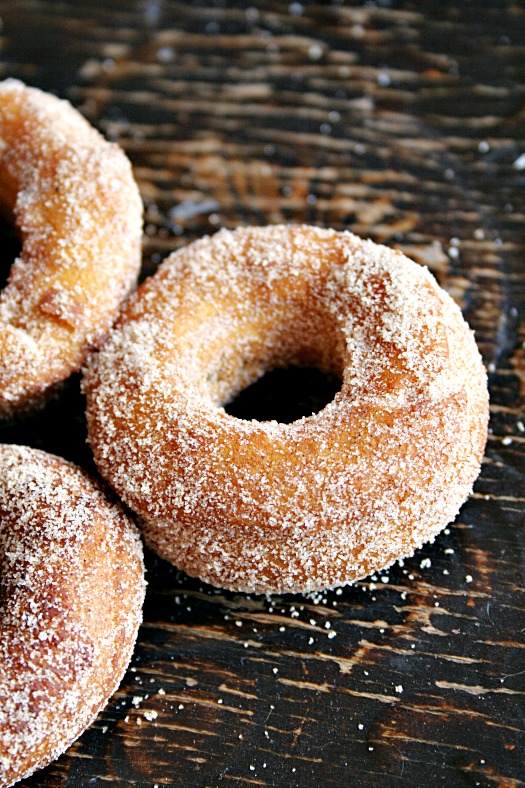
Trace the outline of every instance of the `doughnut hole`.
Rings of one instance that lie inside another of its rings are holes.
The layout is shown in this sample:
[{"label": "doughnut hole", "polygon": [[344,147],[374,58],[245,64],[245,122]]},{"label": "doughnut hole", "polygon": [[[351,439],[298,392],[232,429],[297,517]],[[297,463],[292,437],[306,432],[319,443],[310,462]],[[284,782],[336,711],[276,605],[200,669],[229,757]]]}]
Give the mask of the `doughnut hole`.
[{"label": "doughnut hole", "polygon": [[334,319],[329,315],[316,314],[316,318],[308,324],[299,313],[291,326],[288,321],[292,311],[283,306],[281,314],[287,314],[288,320],[280,327],[277,320],[261,329],[236,332],[237,340],[232,337],[220,347],[207,372],[206,379],[213,401],[230,415],[242,420],[271,421],[289,423],[317,414],[330,403],[341,389],[343,376],[343,339]]},{"label": "doughnut hole", "polygon": [[0,257],[0,290],[4,289],[7,284],[12,264],[20,254],[22,247],[17,233],[13,225],[7,219],[0,215],[0,235],[2,246],[2,253]]},{"label": "doughnut hole", "polygon": [[226,413],[240,419],[263,421],[276,421],[280,423],[289,423],[319,412],[331,402],[341,387],[341,379],[337,376],[323,372],[315,367],[306,367],[294,366],[271,370],[244,389],[232,400],[224,405]]}]

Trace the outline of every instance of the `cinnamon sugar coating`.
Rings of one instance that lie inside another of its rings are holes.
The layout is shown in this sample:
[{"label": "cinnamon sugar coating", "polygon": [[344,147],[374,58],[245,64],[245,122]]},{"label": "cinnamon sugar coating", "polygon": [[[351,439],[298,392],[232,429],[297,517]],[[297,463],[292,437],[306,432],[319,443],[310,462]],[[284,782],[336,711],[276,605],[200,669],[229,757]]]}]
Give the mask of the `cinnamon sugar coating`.
[{"label": "cinnamon sugar coating", "polygon": [[142,206],[129,161],[117,146],[106,141],[70,104],[12,79],[0,83],[0,209],[16,226],[22,245],[22,252],[11,268],[8,284],[0,294],[0,418],[5,418],[38,404],[48,390],[81,367],[90,348],[98,347],[114,320],[120,303],[136,284],[141,258]]},{"label": "cinnamon sugar coating", "polygon": [[142,548],[137,530],[118,507],[111,504],[83,472],[60,458],[27,447],[0,445],[0,787],[9,786],[59,756],[91,723],[118,686],[130,660],[140,622],[144,592]]},{"label": "cinnamon sugar coating", "polygon": [[[487,435],[488,401],[486,375],[472,334],[458,308],[427,271],[397,252],[349,234],[304,226],[277,226],[218,232],[173,254],[133,297],[101,352],[92,358],[85,372],[89,439],[100,471],[140,518],[145,539],[152,548],[186,572],[218,586],[249,592],[306,592],[350,583],[413,553],[455,517],[478,474]],[[322,411],[289,424],[239,420],[225,412],[224,405],[271,368],[305,364],[340,375],[343,388]]]}]

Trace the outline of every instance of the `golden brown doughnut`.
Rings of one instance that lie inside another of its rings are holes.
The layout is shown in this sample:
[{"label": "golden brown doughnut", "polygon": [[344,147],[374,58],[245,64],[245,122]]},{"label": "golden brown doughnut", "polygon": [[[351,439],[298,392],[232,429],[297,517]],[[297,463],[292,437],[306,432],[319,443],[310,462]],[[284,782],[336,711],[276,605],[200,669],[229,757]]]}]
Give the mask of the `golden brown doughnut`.
[{"label": "golden brown doughnut", "polygon": [[[472,335],[455,304],[427,271],[397,252],[347,233],[301,226],[222,231],[174,253],[134,296],[101,352],[92,359],[85,376],[89,438],[98,467],[130,507],[140,515],[146,543],[183,570],[215,585],[250,592],[305,592],[349,583],[412,553],[454,518],[478,474],[486,438],[488,409],[486,375]],[[269,369],[291,365],[311,365],[340,376],[343,386],[332,402],[316,414],[288,424],[239,420],[225,412],[224,405]]]},{"label": "golden brown doughnut", "polygon": [[144,590],[142,550],[137,530],[120,509],[110,503],[81,470],[59,458],[27,447],[0,445],[0,575],[1,579],[0,638],[0,787],[8,786],[58,757],[91,723],[119,685],[131,656],[140,622]]},{"label": "golden brown doughnut", "polygon": [[14,222],[22,243],[22,252],[11,268],[8,284],[0,295],[0,419],[38,403],[47,390],[81,367],[88,349],[99,345],[114,319],[120,303],[136,282],[140,264],[142,215],[142,206],[128,159],[117,146],[106,141],[70,104],[12,79],[0,83],[0,209]]}]

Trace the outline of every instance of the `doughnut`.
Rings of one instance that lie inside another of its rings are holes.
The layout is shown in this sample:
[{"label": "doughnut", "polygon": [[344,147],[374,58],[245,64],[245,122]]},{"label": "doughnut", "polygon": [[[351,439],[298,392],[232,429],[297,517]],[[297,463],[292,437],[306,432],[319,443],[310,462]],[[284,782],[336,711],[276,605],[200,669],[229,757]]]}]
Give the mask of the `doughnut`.
[{"label": "doughnut", "polygon": [[0,418],[7,418],[40,404],[59,383],[81,367],[90,349],[99,346],[112,323],[122,300],[136,284],[141,257],[142,206],[128,159],[117,146],[108,142],[67,102],[13,79],[0,82],[0,211],[14,224],[21,241],[21,254],[12,265],[7,285],[0,294]]},{"label": "doughnut", "polygon": [[35,449],[3,444],[0,448],[0,786],[9,786],[58,757],[91,723],[119,685],[131,657],[141,617],[144,588],[142,549],[137,530],[120,508],[110,502],[81,470],[60,458]]},{"label": "doughnut", "polygon": [[[395,251],[347,233],[301,225],[220,231],[172,254],[133,296],[101,351],[91,357],[84,374],[89,439],[99,470],[138,517],[147,544],[186,573],[218,586],[248,593],[305,593],[349,584],[410,555],[454,518],[478,475],[487,433],[488,404],[486,375],[475,341],[457,306],[427,270]],[[243,389],[272,369],[305,365],[338,376],[342,383],[333,400],[318,412],[289,423],[235,418],[224,409]]]}]

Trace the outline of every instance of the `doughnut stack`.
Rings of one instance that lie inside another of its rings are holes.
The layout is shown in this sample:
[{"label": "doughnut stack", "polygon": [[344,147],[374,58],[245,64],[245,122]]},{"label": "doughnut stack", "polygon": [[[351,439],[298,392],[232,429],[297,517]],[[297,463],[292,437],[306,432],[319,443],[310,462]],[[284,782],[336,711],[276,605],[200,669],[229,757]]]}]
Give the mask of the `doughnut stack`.
[{"label": "doughnut stack", "polygon": [[[455,518],[478,476],[487,436],[488,402],[486,374],[474,338],[458,307],[427,271],[396,251],[344,232],[307,226],[278,226],[221,231],[175,252],[135,291],[140,264],[141,204],[129,163],[120,149],[104,140],[69,104],[11,79],[0,84],[0,206],[17,230],[23,247],[0,297],[0,418],[13,419],[43,403],[70,373],[83,367],[89,440],[99,472],[134,515],[148,546],[191,576],[230,590],[254,593],[304,593],[348,584],[411,554]],[[32,448],[0,445],[0,786],[8,786],[55,759],[85,730],[115,691],[127,667],[140,623],[145,584],[140,533],[123,509],[77,466]],[[322,410],[287,424],[234,417],[226,408],[241,391],[273,369],[310,366],[341,379],[341,389]]]}]

